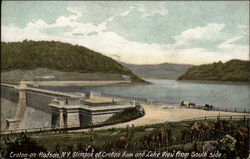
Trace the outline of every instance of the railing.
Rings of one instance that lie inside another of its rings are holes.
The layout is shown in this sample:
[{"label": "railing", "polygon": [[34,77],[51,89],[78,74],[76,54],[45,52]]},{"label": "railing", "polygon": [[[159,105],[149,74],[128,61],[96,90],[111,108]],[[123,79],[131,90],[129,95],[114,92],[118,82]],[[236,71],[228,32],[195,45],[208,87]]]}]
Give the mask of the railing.
[{"label": "railing", "polygon": [[[209,111],[217,111],[230,112],[245,113],[250,113],[250,108],[242,107],[238,107],[234,106],[236,107],[230,106],[232,107],[227,106],[229,107],[224,106],[218,107],[213,107],[213,108],[208,110],[206,109],[205,109],[204,105],[199,105],[197,103],[195,108],[191,107],[190,109],[201,109]],[[183,108],[188,108],[184,106]],[[182,108],[181,105],[180,108]]]},{"label": "railing", "polygon": [[105,106],[109,106],[120,105],[130,104],[129,101],[114,101],[106,102],[94,103],[83,101],[81,101],[80,104],[83,105],[87,105],[92,107],[96,107],[103,106],[101,107]]},{"label": "railing", "polygon": [[1,86],[10,87],[15,88],[19,85],[5,83],[1,83]]},{"label": "railing", "polygon": [[[42,92],[40,93],[54,94],[67,97],[80,97],[84,94],[79,94],[79,92],[76,94],[75,94],[71,92],[65,92],[55,91],[43,89],[30,87],[26,87],[25,89],[29,91]],[[1,83],[1,86],[13,87],[14,88],[18,87],[20,85],[9,84],[5,83]]]},{"label": "railing", "polygon": [[[22,129],[15,130],[1,131],[1,135],[15,134],[24,133],[47,133],[51,132],[58,133],[64,133],[73,130],[85,129],[83,130],[94,128],[110,125],[108,124],[98,124],[96,125],[83,126],[75,125],[68,125],[67,127],[57,128],[46,127],[40,128]],[[167,121],[164,123],[186,122],[193,121],[197,121],[216,120],[240,120],[249,121],[250,117],[250,115],[235,115],[233,116],[208,116],[196,118],[189,118],[177,121]]]},{"label": "railing", "polygon": [[1,82],[1,85],[7,84],[14,85],[19,85],[19,83],[17,82]]},{"label": "railing", "polygon": [[[57,128],[49,127],[34,128],[26,129],[21,129],[13,130],[1,131],[1,135],[10,134],[28,133],[38,133],[55,132],[64,132],[70,130],[84,129],[88,129],[94,126],[79,126],[79,124],[77,125],[69,125],[66,127],[55,127]],[[98,128],[98,125],[97,126]]]},{"label": "railing", "polygon": [[194,118],[189,118],[177,121],[166,121],[166,123],[173,122],[181,122],[185,121],[183,122],[192,121],[198,121],[205,120],[203,121],[210,120],[248,120],[250,119],[250,115],[234,115],[232,116],[209,116]]},{"label": "railing", "polygon": [[215,107],[211,110],[218,111],[222,111],[231,112],[246,113],[250,113],[250,108],[243,108],[229,107]]}]

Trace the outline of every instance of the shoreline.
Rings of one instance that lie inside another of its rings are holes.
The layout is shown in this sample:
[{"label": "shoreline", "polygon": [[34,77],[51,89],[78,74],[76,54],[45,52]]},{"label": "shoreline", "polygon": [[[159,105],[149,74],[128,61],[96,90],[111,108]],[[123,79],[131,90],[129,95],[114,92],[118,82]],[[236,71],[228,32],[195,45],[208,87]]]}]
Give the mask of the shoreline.
[{"label": "shoreline", "polygon": [[250,85],[250,82],[240,82],[226,81],[216,81],[202,80],[180,80],[176,79],[177,82],[184,82],[199,83],[214,84],[227,84],[242,85]]},{"label": "shoreline", "polygon": [[149,77],[151,78],[146,77],[148,78],[143,77],[145,78],[141,77],[145,80],[170,80],[180,82],[186,82],[195,83],[199,83],[214,84],[228,84],[243,85],[250,85],[250,81],[248,82],[241,82],[225,81],[217,81],[201,80],[181,80],[175,79],[163,78],[151,77],[153,78]]}]

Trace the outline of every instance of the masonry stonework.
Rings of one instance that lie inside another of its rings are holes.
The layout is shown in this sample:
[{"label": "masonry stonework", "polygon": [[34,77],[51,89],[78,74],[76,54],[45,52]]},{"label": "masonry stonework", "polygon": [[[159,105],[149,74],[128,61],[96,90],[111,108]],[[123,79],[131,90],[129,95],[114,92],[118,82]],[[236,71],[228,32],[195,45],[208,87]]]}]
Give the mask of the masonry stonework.
[{"label": "masonry stonework", "polygon": [[15,98],[19,98],[18,103],[16,114],[14,119],[7,119],[8,124],[10,130],[14,130],[18,129],[21,120],[22,120],[24,113],[26,107],[30,107],[46,112],[51,113],[51,127],[59,128],[72,127],[82,127],[94,125],[102,123],[107,120],[112,116],[117,113],[122,111],[127,108],[135,107],[135,105],[128,102],[120,101],[117,99],[102,96],[101,94],[92,93],[88,92],[84,93],[70,93],[60,92],[28,87],[23,83],[19,86],[15,85],[5,84],[5,85],[1,83],[1,90],[3,89],[6,93],[4,96],[8,99],[8,94],[12,94],[16,96],[9,100],[15,100]]}]

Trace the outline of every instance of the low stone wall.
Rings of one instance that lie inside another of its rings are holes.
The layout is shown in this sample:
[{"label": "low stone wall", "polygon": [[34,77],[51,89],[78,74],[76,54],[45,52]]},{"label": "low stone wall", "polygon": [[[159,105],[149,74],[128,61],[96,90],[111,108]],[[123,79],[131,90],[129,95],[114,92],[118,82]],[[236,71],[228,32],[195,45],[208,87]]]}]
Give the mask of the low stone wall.
[{"label": "low stone wall", "polygon": [[123,111],[123,109],[116,110],[100,111],[90,111],[85,109],[81,109],[79,112],[80,122],[80,126],[87,126],[96,125],[104,122],[114,115],[115,114],[119,112]]},{"label": "low stone wall", "polygon": [[38,86],[90,86],[105,85],[121,83],[129,83],[132,81],[126,80],[118,80],[120,81],[116,80],[118,81],[25,81],[24,83],[29,85]]}]

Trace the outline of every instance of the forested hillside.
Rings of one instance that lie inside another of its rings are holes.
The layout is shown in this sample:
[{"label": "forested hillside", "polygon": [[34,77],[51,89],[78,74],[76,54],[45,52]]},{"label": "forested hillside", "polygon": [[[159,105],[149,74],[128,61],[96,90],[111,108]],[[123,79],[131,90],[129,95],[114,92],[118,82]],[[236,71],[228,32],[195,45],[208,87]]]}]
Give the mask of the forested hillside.
[{"label": "forested hillside", "polygon": [[188,69],[187,72],[178,78],[180,80],[197,80],[216,81],[222,81],[241,82],[248,82],[249,80],[249,75],[250,63],[249,61],[235,60],[231,60],[225,63],[219,62],[211,64],[206,64],[198,66],[194,66]]},{"label": "forested hillside", "polygon": [[44,68],[49,69],[66,72],[89,73],[103,73],[112,74],[129,75],[133,81],[143,81],[134,74],[128,69],[112,59],[101,54],[84,47],[76,45],[73,45],[66,43],[51,41],[29,41],[25,40],[22,42],[1,42],[1,72],[11,71],[16,70],[34,70],[40,68]]}]

